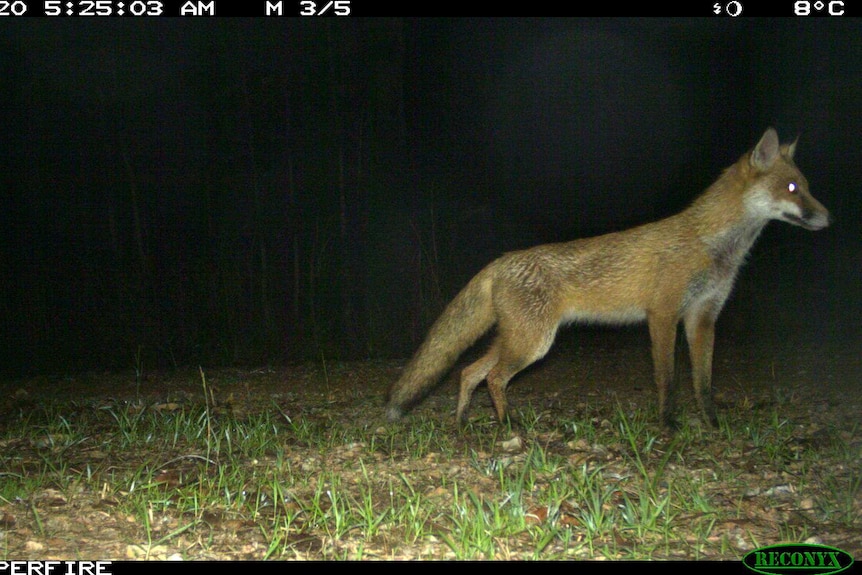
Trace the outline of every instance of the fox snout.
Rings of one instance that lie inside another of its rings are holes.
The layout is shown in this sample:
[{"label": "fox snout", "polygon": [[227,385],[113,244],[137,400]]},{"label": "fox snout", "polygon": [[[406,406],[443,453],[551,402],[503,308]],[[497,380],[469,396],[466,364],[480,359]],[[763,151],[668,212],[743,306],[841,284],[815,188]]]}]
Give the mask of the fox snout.
[{"label": "fox snout", "polygon": [[783,219],[789,223],[802,227],[808,230],[815,231],[828,227],[833,221],[833,217],[829,211],[818,201],[809,194],[800,197],[797,207],[799,215],[786,211],[782,212]]},{"label": "fox snout", "polygon": [[823,213],[813,213],[808,216],[804,216],[803,218],[799,218],[791,214],[786,214],[787,220],[789,222],[800,226],[808,230],[817,231],[826,228],[833,222],[833,218],[829,212]]}]

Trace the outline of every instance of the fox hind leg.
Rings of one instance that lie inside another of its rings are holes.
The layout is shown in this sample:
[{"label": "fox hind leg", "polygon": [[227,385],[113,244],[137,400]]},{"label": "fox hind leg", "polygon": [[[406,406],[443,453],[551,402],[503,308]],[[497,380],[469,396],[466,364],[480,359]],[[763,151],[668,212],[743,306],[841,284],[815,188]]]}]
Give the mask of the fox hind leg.
[{"label": "fox hind leg", "polygon": [[467,413],[474,389],[487,377],[489,373],[499,362],[499,352],[498,343],[495,341],[484,356],[464,369],[461,374],[460,387],[456,417],[459,424],[464,425],[467,421]]},{"label": "fox hind leg", "polygon": [[536,361],[545,356],[553,343],[556,334],[557,324],[551,325],[534,324],[530,330],[522,329],[517,332],[513,332],[502,330],[498,339],[498,361],[491,369],[487,377],[489,392],[499,421],[503,423],[514,418],[510,412],[506,394],[506,388],[510,380],[518,373]]}]

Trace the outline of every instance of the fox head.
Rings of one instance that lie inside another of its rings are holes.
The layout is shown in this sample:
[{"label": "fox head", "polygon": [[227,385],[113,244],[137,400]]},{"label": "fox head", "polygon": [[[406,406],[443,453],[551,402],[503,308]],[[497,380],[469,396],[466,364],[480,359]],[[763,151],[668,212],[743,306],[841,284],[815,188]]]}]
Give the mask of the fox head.
[{"label": "fox head", "polygon": [[775,129],[769,128],[749,155],[748,161],[750,170],[751,184],[746,195],[746,206],[750,214],[760,218],[784,221],[811,230],[819,230],[828,226],[832,221],[832,217],[828,210],[810,194],[807,180],[795,165],[793,158],[796,146],[796,141],[788,145],[780,145]]}]

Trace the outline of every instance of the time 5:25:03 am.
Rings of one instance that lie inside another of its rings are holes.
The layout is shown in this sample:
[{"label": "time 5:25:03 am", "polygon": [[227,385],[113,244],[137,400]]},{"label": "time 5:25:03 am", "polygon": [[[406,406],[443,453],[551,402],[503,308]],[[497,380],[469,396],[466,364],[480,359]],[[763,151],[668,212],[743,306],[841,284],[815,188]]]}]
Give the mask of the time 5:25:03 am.
[{"label": "time 5:25:03 am", "polygon": [[157,0],[134,0],[127,2],[120,2],[113,0],[78,0],[71,2],[64,0],[44,0],[44,15],[49,16],[75,15],[80,16],[112,16],[116,15],[151,16],[157,16],[162,15],[164,10],[163,3]]}]

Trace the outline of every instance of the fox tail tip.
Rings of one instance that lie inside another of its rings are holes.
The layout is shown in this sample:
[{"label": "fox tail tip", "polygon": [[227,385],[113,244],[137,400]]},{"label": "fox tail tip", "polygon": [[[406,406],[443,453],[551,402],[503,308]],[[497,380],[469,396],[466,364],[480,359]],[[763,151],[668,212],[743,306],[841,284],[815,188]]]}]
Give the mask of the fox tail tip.
[{"label": "fox tail tip", "polygon": [[403,417],[403,412],[400,408],[396,406],[391,405],[387,407],[386,414],[387,420],[391,422],[395,422],[399,420]]}]

